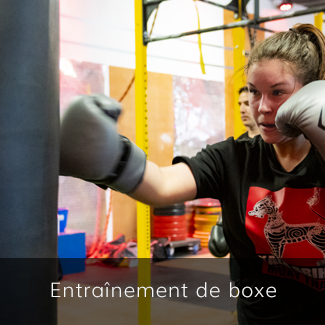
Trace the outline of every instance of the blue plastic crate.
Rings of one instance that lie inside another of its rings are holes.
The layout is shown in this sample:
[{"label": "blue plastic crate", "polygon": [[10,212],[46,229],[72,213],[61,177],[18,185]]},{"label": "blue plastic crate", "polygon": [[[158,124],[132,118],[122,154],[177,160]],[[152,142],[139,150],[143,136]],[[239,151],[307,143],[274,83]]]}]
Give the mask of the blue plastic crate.
[{"label": "blue plastic crate", "polygon": [[85,239],[86,241],[86,236],[85,232],[81,231],[66,229],[65,232],[58,234],[58,254],[60,262],[62,269],[63,275],[82,272],[85,271],[86,250]]}]

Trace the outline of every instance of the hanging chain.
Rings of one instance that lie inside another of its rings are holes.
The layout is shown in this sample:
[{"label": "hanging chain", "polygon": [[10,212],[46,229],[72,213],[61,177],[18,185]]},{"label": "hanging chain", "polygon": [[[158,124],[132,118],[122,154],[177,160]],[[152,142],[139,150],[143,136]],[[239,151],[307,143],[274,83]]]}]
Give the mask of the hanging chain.
[{"label": "hanging chain", "polygon": [[[256,41],[257,33],[257,29],[253,27],[257,26],[255,25],[254,24],[251,28],[251,26],[246,26],[248,27],[248,31],[250,43],[251,50],[254,46]],[[253,32],[252,34],[252,30],[253,28]]]}]

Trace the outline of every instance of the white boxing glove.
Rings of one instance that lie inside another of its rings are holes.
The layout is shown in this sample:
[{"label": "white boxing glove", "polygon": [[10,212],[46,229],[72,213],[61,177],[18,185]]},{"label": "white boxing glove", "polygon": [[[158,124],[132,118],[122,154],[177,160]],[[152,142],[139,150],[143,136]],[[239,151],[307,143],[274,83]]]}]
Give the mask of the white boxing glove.
[{"label": "white boxing glove", "polygon": [[275,123],[280,132],[289,137],[296,137],[302,133],[303,133],[317,149],[325,161],[325,80],[318,80],[310,83],[306,85],[288,99],[279,109],[276,116]]}]

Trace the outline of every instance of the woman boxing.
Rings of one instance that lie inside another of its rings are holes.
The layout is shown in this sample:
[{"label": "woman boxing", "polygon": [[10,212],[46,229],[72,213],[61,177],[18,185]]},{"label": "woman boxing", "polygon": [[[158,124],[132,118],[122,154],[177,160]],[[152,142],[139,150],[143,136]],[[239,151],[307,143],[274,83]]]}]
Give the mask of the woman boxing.
[{"label": "woman boxing", "polygon": [[[103,112],[105,109],[98,99],[89,96],[78,98],[62,122],[61,137],[61,174],[82,178],[104,186],[109,186],[149,205],[158,206],[207,197],[220,200],[223,212],[223,230],[230,249],[241,266],[240,293],[237,306],[239,324],[324,324],[323,308],[325,301],[325,121],[323,114],[325,87],[325,39],[323,34],[311,24],[300,24],[286,32],[277,33],[256,45],[252,51],[246,68],[250,107],[261,134],[253,139],[237,140],[230,138],[225,141],[208,146],[192,158],[175,157],[172,166],[160,168],[155,164],[145,160],[145,155],[133,144],[124,138],[116,137],[113,124]],[[249,297],[244,293],[251,288],[255,294]],[[266,295],[265,289],[274,288],[271,295]],[[80,121],[81,110],[87,117]],[[77,150],[79,143],[83,143],[82,150]],[[118,104],[109,99],[112,107]],[[91,157],[87,154],[88,148],[92,153]]]}]

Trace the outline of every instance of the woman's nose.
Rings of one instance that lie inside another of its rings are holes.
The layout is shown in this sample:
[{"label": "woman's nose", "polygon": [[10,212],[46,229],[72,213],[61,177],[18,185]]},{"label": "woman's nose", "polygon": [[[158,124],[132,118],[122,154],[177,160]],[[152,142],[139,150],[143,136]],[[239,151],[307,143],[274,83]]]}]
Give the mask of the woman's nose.
[{"label": "woman's nose", "polygon": [[260,101],[259,107],[258,109],[259,113],[264,114],[266,114],[272,112],[272,109],[270,103],[267,98],[262,96],[261,100]]},{"label": "woman's nose", "polygon": [[243,103],[240,105],[240,112],[241,114],[245,113],[246,107]]}]

